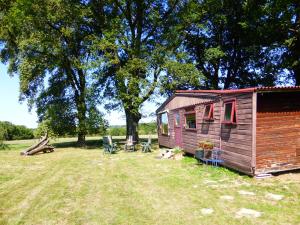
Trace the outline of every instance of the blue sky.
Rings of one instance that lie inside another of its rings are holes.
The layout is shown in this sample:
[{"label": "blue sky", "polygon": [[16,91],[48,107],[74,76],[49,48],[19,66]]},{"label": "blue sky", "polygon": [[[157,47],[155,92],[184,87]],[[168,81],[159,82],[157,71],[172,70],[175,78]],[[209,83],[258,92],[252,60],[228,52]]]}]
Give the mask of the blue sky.
[{"label": "blue sky", "polygon": [[[8,121],[18,125],[24,125],[31,128],[37,128],[37,116],[34,109],[30,112],[28,111],[27,102],[19,102],[19,80],[18,76],[10,77],[7,73],[7,67],[0,63],[0,121]],[[106,114],[105,118],[109,121],[110,125],[125,125],[125,116],[123,112],[115,111],[108,113],[102,111]],[[146,112],[146,114],[154,113],[158,106],[151,102],[146,102],[142,108],[142,112]],[[156,119],[152,116],[144,118],[139,122],[148,122],[153,121]],[[163,102],[164,100],[163,98],[158,101]]]}]

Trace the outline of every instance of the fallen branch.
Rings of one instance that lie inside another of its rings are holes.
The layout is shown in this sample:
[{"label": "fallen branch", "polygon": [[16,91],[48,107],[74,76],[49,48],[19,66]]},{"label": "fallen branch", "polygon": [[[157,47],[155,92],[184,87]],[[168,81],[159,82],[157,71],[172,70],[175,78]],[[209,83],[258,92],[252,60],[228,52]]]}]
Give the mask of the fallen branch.
[{"label": "fallen branch", "polygon": [[54,151],[54,147],[50,145],[48,145],[49,142],[48,135],[47,133],[45,136],[41,137],[40,141],[36,144],[28,148],[20,153],[20,154],[25,156],[28,155],[32,155],[36,154],[40,152],[47,153],[52,152]]}]

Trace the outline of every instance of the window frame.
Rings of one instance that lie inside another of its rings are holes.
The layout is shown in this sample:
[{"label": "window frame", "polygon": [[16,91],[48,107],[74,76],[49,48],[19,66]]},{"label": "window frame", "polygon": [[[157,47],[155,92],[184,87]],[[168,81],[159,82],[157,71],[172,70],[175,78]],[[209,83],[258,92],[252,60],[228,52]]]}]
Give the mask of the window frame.
[{"label": "window frame", "polygon": [[[214,103],[209,103],[204,105],[203,120],[207,121],[211,121],[214,120]],[[205,116],[206,108],[207,107],[210,106],[210,110],[208,115],[207,117]]]},{"label": "window frame", "polygon": [[[224,101],[223,102],[223,110],[224,108],[222,122],[224,124],[237,124],[237,114],[236,99],[232,99]],[[225,120],[226,110],[226,105],[228,104],[232,104],[231,109],[231,113],[230,120]],[[234,115],[235,117],[235,122],[234,119]]]},{"label": "window frame", "polygon": [[[185,120],[185,124],[184,126],[186,130],[195,131],[197,130],[197,121],[196,110],[191,110],[193,111],[186,111],[184,114]],[[187,117],[185,116],[193,114],[195,115],[195,128],[189,128],[187,125]]]},{"label": "window frame", "polygon": [[[169,123],[169,114],[166,110],[165,112],[160,113],[159,124],[160,122],[160,134],[165,136],[169,136],[169,128],[170,130]],[[162,115],[165,114],[166,114],[167,118],[167,124],[168,126],[167,133],[165,133],[163,132],[163,128]]]}]

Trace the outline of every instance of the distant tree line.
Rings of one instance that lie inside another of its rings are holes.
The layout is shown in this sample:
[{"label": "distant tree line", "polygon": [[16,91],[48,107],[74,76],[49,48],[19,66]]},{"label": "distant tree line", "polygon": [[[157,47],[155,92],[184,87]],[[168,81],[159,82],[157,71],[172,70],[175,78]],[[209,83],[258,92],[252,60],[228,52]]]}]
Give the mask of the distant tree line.
[{"label": "distant tree line", "polygon": [[[140,135],[144,135],[155,134],[157,133],[157,124],[154,122],[150,122],[152,123],[140,123],[138,127],[138,131]],[[107,131],[106,133],[113,136],[125,136],[126,134],[126,127],[125,125],[123,126],[110,126]]]},{"label": "distant tree line", "polygon": [[5,121],[4,122],[0,121],[0,140],[16,140],[33,139],[34,137],[34,129],[27,128],[26,126],[20,125],[15,125],[9,122]]},{"label": "distant tree line", "polygon": [[[4,121],[0,121],[0,146],[2,146],[3,141],[16,140],[23,140],[28,139],[39,138],[47,132],[49,136],[56,137],[71,137],[76,135],[76,132],[66,134],[59,134],[52,130],[46,122],[42,123],[35,129],[28,128],[22,125],[15,125],[10,122]],[[89,129],[88,135],[92,136],[97,135],[101,136],[108,134],[114,136],[126,136],[126,126],[112,126],[108,127],[108,125],[104,127],[100,127],[97,129]],[[156,134],[157,130],[157,126],[155,122],[149,123],[143,123],[139,124],[138,130],[140,135]]]}]

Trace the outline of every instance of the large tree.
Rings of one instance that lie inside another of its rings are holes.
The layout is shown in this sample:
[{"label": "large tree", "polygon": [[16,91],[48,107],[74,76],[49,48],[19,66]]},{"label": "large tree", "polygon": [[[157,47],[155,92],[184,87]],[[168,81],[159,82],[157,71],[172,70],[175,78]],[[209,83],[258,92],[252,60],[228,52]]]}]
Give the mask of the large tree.
[{"label": "large tree", "polygon": [[274,44],[280,47],[282,53],[280,59],[280,65],[283,70],[286,69],[288,72],[285,77],[285,82],[288,83],[292,80],[296,85],[300,85],[300,2],[297,0],[278,0],[266,3],[266,25],[269,29],[270,33],[275,39]]},{"label": "large tree", "polygon": [[[0,24],[0,39],[4,46],[1,51],[1,60],[9,65],[8,73],[13,74],[18,74],[20,78],[20,85],[21,99],[26,98],[31,106],[37,103],[39,116],[41,120],[45,117],[47,110],[47,116],[55,115],[50,111],[54,109],[58,117],[68,119],[65,123],[59,123],[67,127],[74,127],[76,124],[76,131],[78,135],[78,145],[85,145],[85,136],[87,133],[87,121],[89,109],[93,109],[91,117],[95,117],[96,110],[94,110],[96,106],[91,103],[96,102],[91,99],[93,95],[88,93],[91,85],[93,68],[95,68],[101,54],[98,50],[94,48],[94,43],[101,39],[104,20],[102,19],[105,7],[103,2],[95,0],[87,1],[34,0],[30,1],[22,0],[16,0],[14,1],[6,1],[1,5]],[[57,103],[62,103],[61,108]],[[73,119],[76,123],[69,122]]]},{"label": "large tree", "polygon": [[268,1],[225,0],[207,0],[201,1],[193,0],[189,2],[189,9],[181,20],[185,30],[185,45],[192,59],[199,70],[203,73],[206,78],[206,88],[212,88],[216,89],[223,88],[231,88],[264,85],[274,85],[281,70],[279,61],[282,51],[282,47],[276,43],[276,36],[280,35],[274,29],[270,29],[268,22]]},{"label": "large tree", "polygon": [[111,0],[112,7],[111,12],[113,18],[110,22],[110,30],[104,33],[104,39],[98,44],[104,53],[104,60],[99,71],[101,84],[104,79],[105,83],[104,95],[111,97],[110,106],[115,107],[118,105],[124,109],[126,117],[127,135],[133,135],[134,139],[138,140],[137,126],[142,116],[140,110],[143,103],[153,96],[154,92],[159,88],[170,90],[181,86],[187,88],[194,85],[199,85],[201,80],[201,76],[187,60],[181,50],[181,37],[179,31],[178,16],[187,5],[185,1],[173,0],[148,0],[144,1],[134,0]]}]

